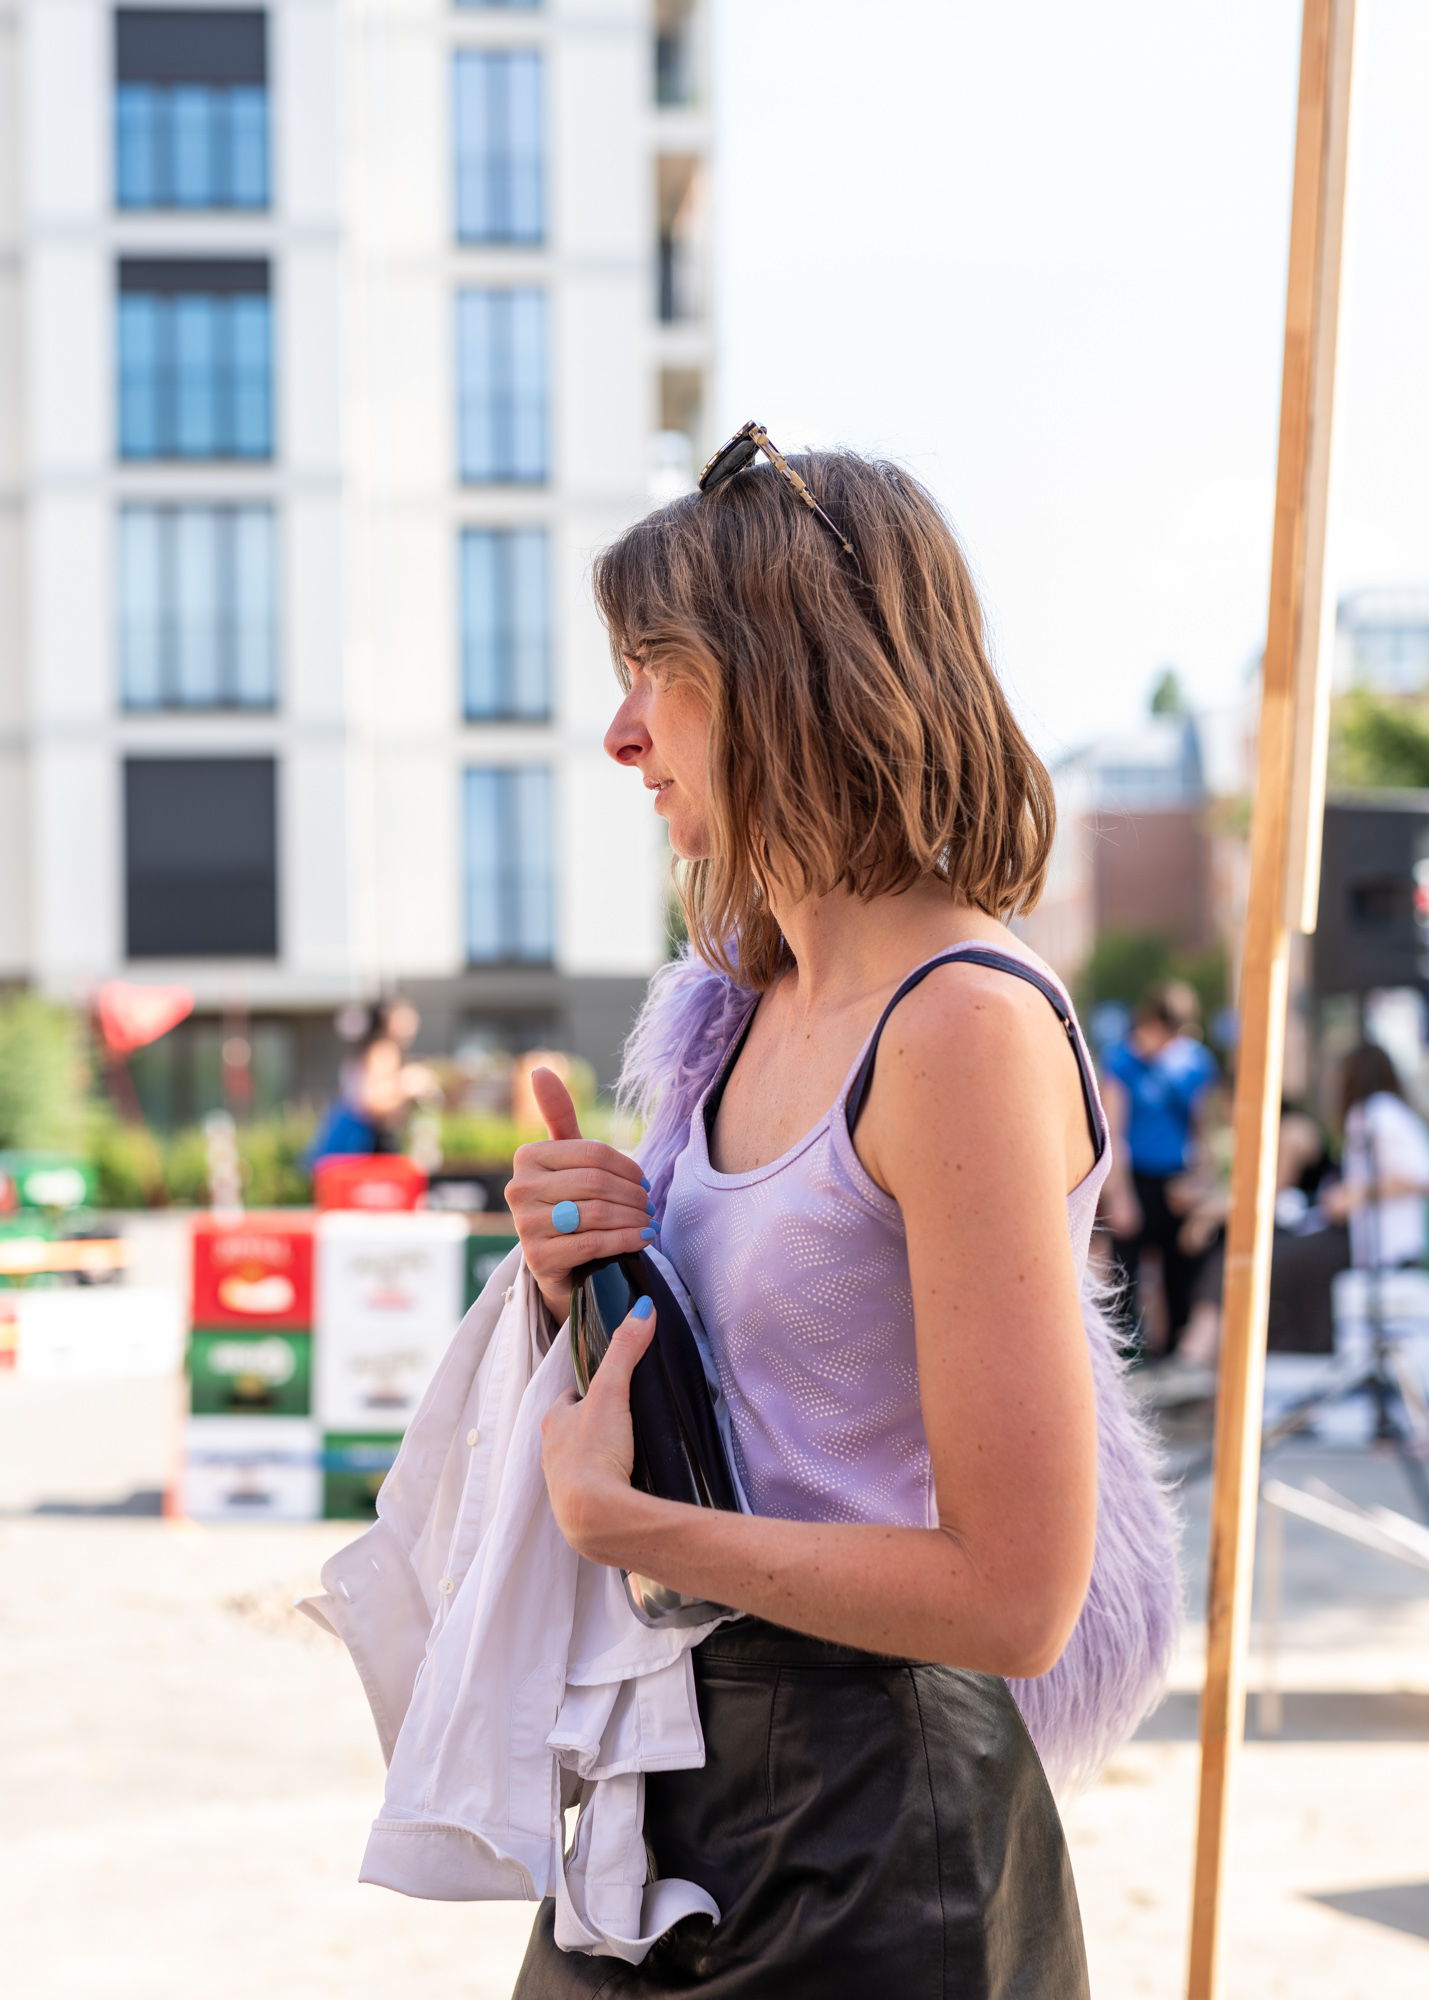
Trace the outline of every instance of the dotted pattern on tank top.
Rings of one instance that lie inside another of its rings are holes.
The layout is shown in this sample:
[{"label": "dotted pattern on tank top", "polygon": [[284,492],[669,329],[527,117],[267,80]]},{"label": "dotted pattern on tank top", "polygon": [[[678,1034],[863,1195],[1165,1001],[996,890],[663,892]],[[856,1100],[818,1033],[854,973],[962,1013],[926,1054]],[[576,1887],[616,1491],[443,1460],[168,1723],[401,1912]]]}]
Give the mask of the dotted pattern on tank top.
[{"label": "dotted pattern on tank top", "polygon": [[[676,1164],[662,1223],[661,1246],[687,1285],[705,1327],[730,1411],[742,1478],[755,1513],[774,1518],[935,1526],[936,1496],[919,1398],[913,1306],[904,1230],[895,1206],[871,1195],[846,1136],[843,1092],[831,1112],[780,1161],[752,1176],[717,1176],[709,1166],[701,1102],[692,1116],[689,1143]],[[1068,1224],[1078,1279],[1084,1271],[1098,1196],[1111,1162],[1108,1148],[1092,1172],[1068,1198]]]}]

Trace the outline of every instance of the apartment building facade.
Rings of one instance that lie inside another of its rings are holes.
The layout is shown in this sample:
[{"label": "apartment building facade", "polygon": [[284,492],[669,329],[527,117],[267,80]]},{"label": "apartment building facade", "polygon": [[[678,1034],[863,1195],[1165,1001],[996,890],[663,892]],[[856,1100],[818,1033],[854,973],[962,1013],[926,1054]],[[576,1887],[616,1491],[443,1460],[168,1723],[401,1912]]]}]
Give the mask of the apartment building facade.
[{"label": "apartment building facade", "polygon": [[90,0],[0,0],[0,978],[78,1001],[109,976],[188,984],[199,998],[195,1020],[174,1042],[173,1115],[198,1113],[217,1088],[217,1045],[241,1017],[260,1101],[322,1086],[335,1007],[393,989],[417,999],[427,1047],[563,1045],[591,1059],[604,1082],[665,938],[667,849],[646,797],[600,750],[615,688],[588,586],[592,554],[653,501],[683,488],[710,439],[709,131],[702,5],[668,0],[271,0],[268,6],[115,7]]}]

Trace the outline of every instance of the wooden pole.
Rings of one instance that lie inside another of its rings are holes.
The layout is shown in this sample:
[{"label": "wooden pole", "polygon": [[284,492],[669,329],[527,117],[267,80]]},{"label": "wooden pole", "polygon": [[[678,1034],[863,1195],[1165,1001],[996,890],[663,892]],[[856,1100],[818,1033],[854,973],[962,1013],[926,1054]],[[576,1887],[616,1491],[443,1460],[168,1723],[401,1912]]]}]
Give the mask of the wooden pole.
[{"label": "wooden pole", "polygon": [[1272,564],[1251,839],[1251,869],[1240,995],[1241,1032],[1235,1105],[1235,1152],[1227,1242],[1209,1561],[1206,1674],[1201,1707],[1201,1768],[1188,1989],[1189,2000],[1214,2000],[1219,1987],[1223,1879],[1235,1773],[1243,1733],[1274,1193],[1287,1000],[1289,929],[1313,927],[1319,839],[1307,821],[1322,810],[1325,700],[1322,602],[1354,12],[1354,0],[1304,0]]}]

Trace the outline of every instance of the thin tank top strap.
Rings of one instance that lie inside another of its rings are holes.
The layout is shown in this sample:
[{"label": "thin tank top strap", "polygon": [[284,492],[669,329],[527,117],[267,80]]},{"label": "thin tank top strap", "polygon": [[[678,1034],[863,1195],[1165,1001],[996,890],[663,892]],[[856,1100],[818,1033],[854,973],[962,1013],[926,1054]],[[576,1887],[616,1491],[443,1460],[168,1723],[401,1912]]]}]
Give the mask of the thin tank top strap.
[{"label": "thin tank top strap", "polygon": [[1095,1159],[1099,1162],[1106,1147],[1106,1137],[1098,1111],[1098,1100],[1086,1052],[1070,1008],[1056,986],[1025,961],[987,946],[954,949],[920,966],[904,980],[886,1006],[846,1095],[846,1123],[851,1140],[868,1095],[882,1032],[898,1003],[934,970],[949,963],[969,963],[1008,973],[1036,987],[1048,1000],[1060,1020],[1077,1063],[1079,1078]]},{"label": "thin tank top strap", "polygon": [[757,995],[742,1024],[728,1046],[705,1098],[702,1114],[707,1144],[712,1144],[715,1119],[731,1074],[750,1032],[758,1003]]}]

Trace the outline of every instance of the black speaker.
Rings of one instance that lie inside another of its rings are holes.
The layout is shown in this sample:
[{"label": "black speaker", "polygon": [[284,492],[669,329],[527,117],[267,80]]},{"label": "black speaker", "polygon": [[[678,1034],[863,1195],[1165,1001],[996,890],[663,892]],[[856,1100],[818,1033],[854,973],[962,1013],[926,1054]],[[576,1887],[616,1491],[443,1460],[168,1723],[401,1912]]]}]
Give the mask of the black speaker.
[{"label": "black speaker", "polygon": [[1429,793],[1388,795],[1382,803],[1366,797],[1326,804],[1317,927],[1313,948],[1314,982],[1317,994],[1361,993],[1378,988],[1429,986]]}]

